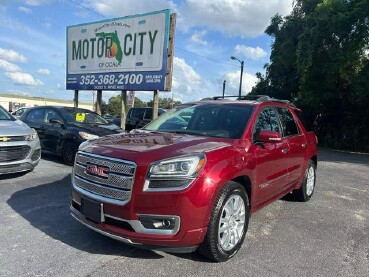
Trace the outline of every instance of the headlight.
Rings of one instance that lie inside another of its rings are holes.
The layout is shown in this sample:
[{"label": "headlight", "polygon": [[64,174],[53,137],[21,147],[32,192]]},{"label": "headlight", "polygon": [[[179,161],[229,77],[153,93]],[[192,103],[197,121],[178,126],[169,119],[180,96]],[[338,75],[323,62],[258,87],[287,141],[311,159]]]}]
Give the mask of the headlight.
[{"label": "headlight", "polygon": [[147,178],[144,185],[144,190],[152,190],[156,191],[158,190],[165,191],[182,190],[186,188],[194,181],[196,176],[199,174],[205,163],[205,156],[201,154],[200,155],[188,156],[181,157],[172,159],[164,160],[153,163],[150,167]]},{"label": "headlight", "polygon": [[98,138],[99,136],[91,134],[84,132],[79,132],[79,135],[84,139],[89,140]]},{"label": "headlight", "polygon": [[34,131],[36,130],[32,128],[32,132],[33,130],[32,134],[28,135],[25,136],[25,140],[28,141],[32,141],[38,138],[38,135],[36,131]]},{"label": "headlight", "polygon": [[160,161],[151,165],[149,172],[149,177],[153,178],[162,177],[193,177],[199,173],[203,166],[205,162],[205,157],[202,155],[197,155],[195,156],[189,156],[172,159]]}]

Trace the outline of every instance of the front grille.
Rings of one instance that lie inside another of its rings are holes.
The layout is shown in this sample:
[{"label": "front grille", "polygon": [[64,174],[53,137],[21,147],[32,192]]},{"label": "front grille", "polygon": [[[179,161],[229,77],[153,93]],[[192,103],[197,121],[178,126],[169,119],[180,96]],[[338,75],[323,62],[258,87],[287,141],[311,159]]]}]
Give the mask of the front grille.
[{"label": "front grille", "polygon": [[19,161],[25,159],[29,154],[31,149],[29,146],[25,145],[20,145],[22,146],[0,146],[0,162],[8,162]]},{"label": "front grille", "polygon": [[4,142],[14,142],[25,141],[25,136],[9,136],[5,137],[0,137],[0,143],[1,141]]},{"label": "front grille", "polygon": [[[87,194],[91,194],[97,198],[103,198],[102,200],[109,202],[109,200],[120,201],[122,205],[130,200],[136,165],[135,163],[129,161],[114,159],[107,157],[78,152],[76,156],[76,163],[74,169],[74,184],[77,188],[82,189],[82,192],[87,192]],[[107,174],[108,176],[101,177],[96,174],[92,174],[86,171],[87,164],[91,164],[96,165],[96,168],[102,167],[109,168]]]}]

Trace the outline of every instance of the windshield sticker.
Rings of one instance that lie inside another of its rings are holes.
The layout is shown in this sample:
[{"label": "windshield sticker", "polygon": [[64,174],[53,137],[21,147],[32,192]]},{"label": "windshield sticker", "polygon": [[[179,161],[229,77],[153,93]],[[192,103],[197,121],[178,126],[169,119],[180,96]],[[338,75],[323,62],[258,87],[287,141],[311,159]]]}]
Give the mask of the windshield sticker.
[{"label": "windshield sticker", "polygon": [[84,122],[86,114],[84,113],[76,113],[76,121],[79,122]]}]

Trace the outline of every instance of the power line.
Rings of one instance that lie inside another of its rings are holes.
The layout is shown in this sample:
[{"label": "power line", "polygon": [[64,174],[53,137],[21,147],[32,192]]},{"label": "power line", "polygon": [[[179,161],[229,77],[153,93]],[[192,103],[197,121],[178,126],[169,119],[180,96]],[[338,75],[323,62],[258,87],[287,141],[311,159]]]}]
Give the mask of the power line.
[{"label": "power line", "polygon": [[[198,54],[194,52],[189,51],[182,48],[177,47],[176,49],[183,51],[196,56],[210,60],[210,61],[218,63],[223,64],[230,66],[239,67],[238,65],[227,63],[216,59]],[[87,10],[100,16],[106,19],[108,19],[107,17],[81,4],[76,2],[73,0],[66,0],[69,1],[71,3],[76,5]]]},{"label": "power line", "polygon": [[215,62],[231,66],[238,67],[240,66],[238,65],[228,63],[212,58],[198,54],[194,52],[189,51],[182,48],[177,47],[176,49],[178,49],[188,53],[194,55],[204,58],[205,58],[214,62]]},{"label": "power line", "polygon": [[108,19],[107,17],[94,10],[83,5],[79,3],[72,0],[66,0],[69,1],[71,3],[76,5],[87,10],[100,16],[106,19]]}]

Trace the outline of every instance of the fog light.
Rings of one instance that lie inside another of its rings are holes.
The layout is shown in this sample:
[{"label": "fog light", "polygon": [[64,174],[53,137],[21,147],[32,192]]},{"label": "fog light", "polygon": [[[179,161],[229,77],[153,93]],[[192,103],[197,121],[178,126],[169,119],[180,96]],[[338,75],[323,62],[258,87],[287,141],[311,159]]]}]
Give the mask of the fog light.
[{"label": "fog light", "polygon": [[164,219],[162,222],[162,226],[166,228],[169,228],[171,225],[171,221],[167,219]]},{"label": "fog light", "polygon": [[162,216],[141,215],[140,217],[139,215],[139,220],[144,227],[144,228],[148,229],[165,230],[174,230],[179,224],[179,218],[174,216],[167,216],[169,217],[163,216]]},{"label": "fog light", "polygon": [[40,149],[36,149],[38,150],[35,150],[31,157],[32,162],[33,161],[36,161],[40,158],[41,154],[41,150]]}]

